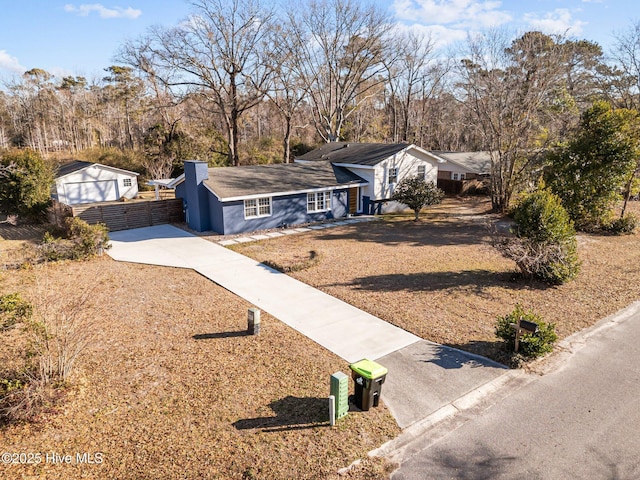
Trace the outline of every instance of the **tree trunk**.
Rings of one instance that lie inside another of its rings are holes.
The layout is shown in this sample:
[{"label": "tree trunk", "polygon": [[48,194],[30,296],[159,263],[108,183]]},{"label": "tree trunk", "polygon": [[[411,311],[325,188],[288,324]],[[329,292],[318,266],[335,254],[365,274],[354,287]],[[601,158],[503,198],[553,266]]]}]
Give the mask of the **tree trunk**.
[{"label": "tree trunk", "polygon": [[285,116],[285,132],[283,142],[283,163],[290,163],[290,149],[291,127],[291,116]]},{"label": "tree trunk", "polygon": [[231,109],[231,122],[229,136],[229,160],[232,166],[239,166],[239,159],[238,146],[239,142],[238,131],[238,124],[239,114],[236,108]]}]

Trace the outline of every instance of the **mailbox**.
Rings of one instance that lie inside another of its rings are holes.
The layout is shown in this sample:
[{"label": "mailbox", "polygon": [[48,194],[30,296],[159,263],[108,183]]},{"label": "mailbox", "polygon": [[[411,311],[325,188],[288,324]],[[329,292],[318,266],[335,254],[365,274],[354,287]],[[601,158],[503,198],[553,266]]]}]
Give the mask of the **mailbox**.
[{"label": "mailbox", "polygon": [[539,332],[538,324],[534,322],[519,319],[518,324],[510,324],[515,331],[515,335],[514,350],[517,353],[519,349],[520,336],[524,334],[535,334]]},{"label": "mailbox", "polygon": [[519,323],[519,328],[525,332],[523,333],[527,333],[534,334],[538,332],[538,325],[537,323],[524,320],[520,320]]}]

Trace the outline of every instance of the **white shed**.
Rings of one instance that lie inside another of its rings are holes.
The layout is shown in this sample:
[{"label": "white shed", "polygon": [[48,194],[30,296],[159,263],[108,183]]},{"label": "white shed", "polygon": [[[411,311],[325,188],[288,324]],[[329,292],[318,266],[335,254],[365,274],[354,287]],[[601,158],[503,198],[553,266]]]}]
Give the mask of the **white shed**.
[{"label": "white shed", "polygon": [[137,173],[117,168],[90,162],[74,161],[60,167],[57,174],[53,196],[58,202],[70,205],[110,201],[114,201],[124,198],[130,199],[136,197],[138,193]]}]

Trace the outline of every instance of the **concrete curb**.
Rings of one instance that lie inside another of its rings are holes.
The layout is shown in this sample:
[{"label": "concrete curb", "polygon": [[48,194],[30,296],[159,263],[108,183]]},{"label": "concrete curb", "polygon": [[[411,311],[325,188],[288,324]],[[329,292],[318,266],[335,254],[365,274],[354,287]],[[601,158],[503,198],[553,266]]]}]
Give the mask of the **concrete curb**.
[{"label": "concrete curb", "polygon": [[371,457],[383,457],[396,462],[402,459],[404,452],[412,442],[442,422],[454,416],[479,404],[484,398],[497,391],[516,379],[527,376],[524,372],[517,370],[508,370],[502,375],[488,382],[445,405],[423,419],[416,422],[405,429],[399,436],[367,454]]},{"label": "concrete curb", "polygon": [[592,326],[577,332],[562,340],[556,345],[556,350],[550,355],[533,362],[528,367],[528,371],[539,375],[543,375],[560,370],[567,364],[567,360],[586,345],[587,340],[597,334],[615,326],[640,312],[640,300],[635,302],[613,314],[600,320]]}]

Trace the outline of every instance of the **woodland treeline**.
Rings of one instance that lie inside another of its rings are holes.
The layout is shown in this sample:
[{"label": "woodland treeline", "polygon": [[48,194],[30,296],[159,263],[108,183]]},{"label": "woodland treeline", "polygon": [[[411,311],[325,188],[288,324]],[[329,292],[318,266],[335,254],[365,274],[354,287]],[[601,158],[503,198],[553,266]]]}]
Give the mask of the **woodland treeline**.
[{"label": "woodland treeline", "polygon": [[294,7],[275,9],[254,0],[195,0],[191,17],[177,25],[157,27],[123,44],[101,77],[91,79],[78,76],[56,77],[36,67],[5,83],[0,93],[0,148],[31,148],[46,157],[83,158],[141,171],[153,179],[177,174],[182,160],[196,158],[218,165],[285,162],[322,142],[341,140],[360,142],[411,142],[429,150],[469,151],[490,150],[494,158],[494,175],[506,177],[506,202],[512,191],[537,172],[539,152],[566,141],[580,121],[580,115],[597,101],[605,101],[614,108],[637,109],[640,98],[640,22],[617,34],[610,52],[589,40],[532,32],[514,35],[500,29],[473,36],[447,53],[436,47],[438,39],[398,28],[391,17],[372,1],[344,0],[299,0]]}]

